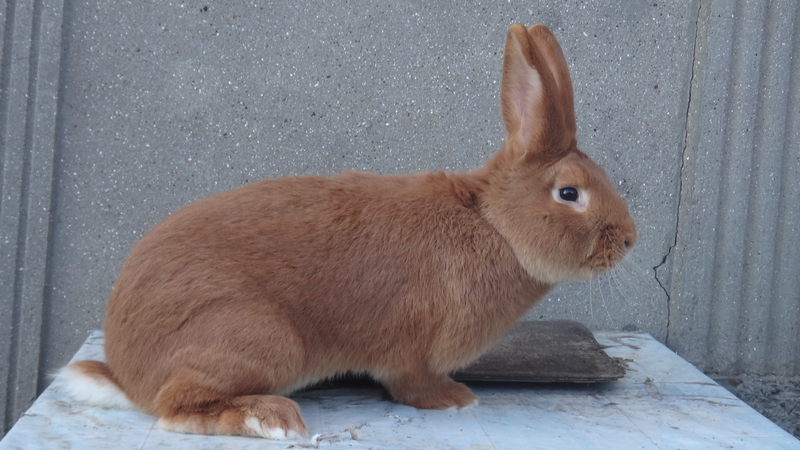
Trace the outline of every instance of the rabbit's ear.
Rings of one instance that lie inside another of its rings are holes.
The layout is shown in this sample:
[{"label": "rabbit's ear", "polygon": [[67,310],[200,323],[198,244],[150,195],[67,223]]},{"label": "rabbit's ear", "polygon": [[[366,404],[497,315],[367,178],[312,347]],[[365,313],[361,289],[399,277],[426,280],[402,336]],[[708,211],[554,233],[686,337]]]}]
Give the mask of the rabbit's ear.
[{"label": "rabbit's ear", "polygon": [[565,131],[574,135],[576,132],[576,123],[574,113],[574,109],[573,90],[568,66],[560,46],[552,32],[545,25],[535,25],[528,29],[528,33],[543,59],[555,82],[557,93],[557,107],[563,116]]},{"label": "rabbit's ear", "polygon": [[[506,150],[512,153],[513,157],[532,157],[549,161],[560,158],[574,146],[574,113],[572,109],[572,90],[567,69],[560,48],[549,30],[543,26],[532,27],[530,33],[521,23],[509,27],[505,49],[501,94],[501,108],[506,131]],[[569,104],[561,104],[565,97],[569,97]],[[565,108],[569,110],[569,114],[564,113]]]}]

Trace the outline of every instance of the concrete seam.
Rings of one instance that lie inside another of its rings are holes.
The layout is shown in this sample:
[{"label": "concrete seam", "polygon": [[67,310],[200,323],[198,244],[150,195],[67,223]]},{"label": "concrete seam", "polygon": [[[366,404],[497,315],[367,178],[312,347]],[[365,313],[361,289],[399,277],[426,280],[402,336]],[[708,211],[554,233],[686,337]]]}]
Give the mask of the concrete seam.
[{"label": "concrete seam", "polygon": [[664,342],[669,341],[672,302],[669,291],[659,277],[658,269],[665,266],[673,250],[677,246],[679,223],[680,225],[680,213],[682,204],[683,182],[683,177],[685,162],[685,157],[689,143],[689,121],[695,77],[695,67],[698,55],[698,39],[700,15],[702,7],[702,0],[698,0],[696,18],[694,26],[693,51],[691,63],[691,68],[687,101],[685,112],[684,133],[684,140],[681,155],[677,191],[677,200],[673,240],[666,253],[663,257],[659,264],[653,267],[654,275],[656,281],[667,298],[666,331]]},{"label": "concrete seam", "polygon": [[[47,247],[44,258],[44,265],[46,269],[44,274],[42,298],[42,315],[41,320],[39,358],[38,364],[39,370],[37,385],[37,391],[42,391],[50,381],[50,374],[44,372],[40,369],[45,367],[48,356],[49,326],[51,322],[52,292],[48,287],[52,286],[53,262],[55,249],[53,245],[55,230],[54,220],[59,202],[59,192],[58,187],[61,181],[58,167],[62,152],[62,143],[64,132],[64,117],[63,104],[61,95],[57,93],[53,131],[53,138],[52,171],[49,189],[51,194],[48,205],[49,221],[46,239]],[[68,65],[66,62],[69,55],[70,48],[68,36],[70,32],[70,9],[71,3],[61,0],[61,32],[58,56],[59,60],[56,84],[56,93],[66,92],[66,73]]]},{"label": "concrete seam", "polygon": [[[9,327],[6,358],[8,363],[5,376],[5,395],[1,418],[2,432],[10,428],[38,394],[37,383],[41,350],[41,323],[44,283],[43,272],[47,271],[46,256],[49,240],[50,209],[39,209],[42,202],[49,203],[52,190],[53,146],[47,141],[52,137],[55,115],[51,113],[58,92],[48,76],[55,62],[50,54],[58,47],[58,41],[50,36],[60,37],[62,33],[50,34],[51,17],[47,11],[58,4],[45,0],[37,0],[8,15],[7,31],[11,29],[11,40],[4,41],[6,54],[14,53],[9,61],[9,76],[3,80],[6,98],[17,105],[14,110],[21,110],[13,129],[9,129],[10,109],[4,108],[5,139],[12,132],[14,149],[5,148],[6,152],[14,150],[14,160],[10,162],[5,154],[7,169],[18,173],[11,188],[16,195],[4,206],[11,248],[4,254],[6,267],[13,263],[13,269],[4,280],[10,312],[5,322]],[[24,46],[18,42],[28,42]]]},{"label": "concrete seam", "polygon": [[[42,243],[42,238],[46,239],[50,233],[43,234],[37,223],[46,217],[45,223],[49,225],[49,211],[43,214],[36,206],[38,201],[43,195],[46,199],[52,193],[40,189],[42,178],[47,179],[45,168],[49,166],[46,162],[49,148],[40,144],[41,138],[38,133],[48,128],[49,120],[43,119],[41,109],[43,105],[47,106],[46,96],[40,92],[42,80],[41,70],[44,58],[48,57],[48,51],[42,52],[42,46],[48,42],[43,36],[43,11],[48,0],[34,1],[31,19],[31,35],[23,167],[23,182],[21,187],[19,265],[26,269],[18,274],[21,278],[18,301],[21,313],[19,324],[18,360],[17,369],[19,374],[16,388],[17,396],[14,400],[14,421],[26,410],[39,393],[36,383],[39,368],[38,364],[41,345],[41,310],[43,299],[43,287],[39,270],[47,271],[47,266],[37,267],[42,259],[40,246],[47,247],[47,242]],[[34,371],[32,379],[30,370]]]},{"label": "concrete seam", "polygon": [[30,19],[31,23],[30,45],[28,49],[28,65],[26,93],[26,107],[24,123],[20,190],[19,195],[19,211],[17,217],[17,233],[16,260],[13,287],[14,308],[13,315],[12,349],[17,349],[11,353],[13,363],[10,367],[9,388],[14,390],[7,398],[6,413],[6,427],[16,420],[24,398],[28,393],[20,389],[20,372],[23,368],[22,359],[28,357],[27,353],[22,351],[25,334],[23,314],[26,308],[24,295],[25,281],[26,261],[26,254],[28,247],[28,226],[30,191],[33,151],[34,114],[36,105],[36,89],[39,37],[39,30],[42,2],[37,1],[33,3]]},{"label": "concrete seam", "polygon": [[[769,88],[770,77],[774,77],[774,66],[770,64],[771,53],[769,47],[776,39],[777,27],[767,25],[779,23],[779,19],[773,16],[785,13],[784,8],[771,2],[764,5],[763,16],[764,25],[757,53],[758,68],[756,98],[755,102],[757,114],[754,120],[754,128],[761,131],[754,137],[749,163],[751,175],[748,181],[749,187],[748,203],[747,224],[744,231],[744,244],[746,254],[757,253],[771,253],[771,257],[754,264],[750,257],[744,260],[742,275],[742,303],[744,307],[740,309],[740,323],[745,324],[738,330],[738,342],[748,342],[754,336],[752,348],[759,348],[759,351],[739,350],[747,355],[747,363],[741,362],[737,373],[745,373],[762,375],[777,375],[768,368],[767,354],[770,349],[767,343],[770,335],[768,328],[774,329],[775,324],[767,325],[775,298],[775,283],[763,284],[761,270],[767,267],[767,273],[774,274],[777,270],[775,258],[778,253],[777,248],[781,243],[776,236],[785,211],[778,208],[774,215],[767,215],[758,209],[763,200],[758,197],[763,192],[774,192],[775,186],[765,190],[764,185],[768,183],[763,167],[768,164],[767,154],[777,151],[784,152],[783,145],[779,148],[773,146],[766,134],[770,123],[774,127],[785,126],[790,106],[787,101],[786,113],[771,117],[767,113],[770,105]],[[767,299],[765,318],[761,321],[757,318],[748,318],[757,306],[749,300],[756,297]],[[773,237],[772,248],[764,248],[759,245],[758,235]],[[771,225],[766,218],[778,216]],[[782,126],[776,124],[783,120]],[[765,229],[772,231],[764,233]],[[764,335],[763,339],[756,338]]]},{"label": "concrete seam", "polygon": [[[792,161],[793,153],[790,148],[796,144],[793,140],[793,129],[792,124],[796,122],[797,117],[793,105],[798,105],[798,90],[792,88],[798,85],[796,68],[800,65],[800,60],[792,58],[789,64],[788,99],[783,113],[782,160],[780,178],[781,179],[780,196],[775,244],[775,248],[772,252],[777,263],[770,282],[773,290],[779,290],[773,294],[774,300],[770,304],[770,311],[768,317],[775,318],[792,310],[790,296],[785,292],[797,292],[798,284],[795,277],[786,276],[793,272],[786,260],[781,257],[782,252],[788,253],[779,243],[790,242],[790,235],[797,216],[791,214],[796,197],[791,196],[792,190],[790,186],[792,182]],[[784,374],[800,374],[800,358],[797,351],[790,350],[784,354],[796,355],[790,359]],[[769,346],[768,361],[781,361],[781,355],[778,349],[782,346],[773,341]],[[800,42],[800,29],[794,28],[790,43],[792,54],[796,53],[796,49]],[[784,321],[774,320],[772,325],[779,329],[783,328],[785,333],[791,336],[791,326],[786,326]],[[793,14],[795,24],[800,22],[800,8],[796,7]],[[785,299],[781,309],[777,304],[782,296]],[[794,318],[794,323],[800,323],[800,314]],[[800,342],[800,339],[793,339],[789,338],[789,342]],[[800,329],[793,334],[800,338]],[[787,288],[780,288],[782,282],[786,283]],[[782,334],[779,330],[773,336]],[[793,349],[798,349],[796,343]],[[796,311],[800,312],[798,307]]]},{"label": "concrete seam", "polygon": [[[0,105],[8,105],[8,101],[9,83],[11,67],[11,57],[12,53],[11,48],[13,42],[14,2],[6,2],[5,15],[5,26],[3,40],[4,51],[0,63]],[[3,184],[3,170],[5,162],[6,153],[6,146],[5,133],[0,132],[0,188]],[[7,126],[7,109],[5,106],[0,109],[0,126],[4,130]],[[0,211],[2,208],[3,196],[0,194]]]},{"label": "concrete seam", "polygon": [[[0,65],[0,105],[4,105],[0,109],[0,191],[6,182],[4,175],[10,152],[7,139],[9,111],[9,99],[11,87],[12,57],[14,48],[15,2],[6,2],[5,17],[5,26],[3,40],[4,51]],[[9,325],[11,329],[8,347],[7,359],[4,363],[3,380],[5,384],[4,401],[0,410],[0,432],[4,433],[10,426],[11,407],[8,400],[13,394],[13,368],[12,364],[14,357],[14,318],[16,310],[13,293],[16,274],[10,274],[6,280],[11,286],[2,286],[6,292],[11,292],[10,301],[11,317],[3,321],[5,325]],[[4,209],[3,204],[7,193],[3,190],[0,199],[0,219],[2,219]],[[5,254],[4,250],[0,257],[1,259]]]}]

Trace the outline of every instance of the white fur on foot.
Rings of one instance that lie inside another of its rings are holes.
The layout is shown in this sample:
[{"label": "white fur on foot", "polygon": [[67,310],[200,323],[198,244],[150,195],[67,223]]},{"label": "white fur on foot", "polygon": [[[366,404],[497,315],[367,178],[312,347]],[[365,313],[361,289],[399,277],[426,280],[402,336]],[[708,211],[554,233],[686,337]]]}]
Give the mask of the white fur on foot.
[{"label": "white fur on foot", "polygon": [[137,411],[138,409],[117,386],[109,380],[97,377],[89,376],[71,366],[67,366],[60,371],[57,379],[61,381],[61,390],[74,399],[82,403],[109,409],[120,409]]},{"label": "white fur on foot", "polygon": [[274,440],[279,440],[296,439],[302,436],[293,430],[285,430],[279,427],[273,428],[267,428],[257,417],[251,416],[246,418],[244,422],[245,428],[252,431],[257,436]]},{"label": "white fur on foot", "polygon": [[183,421],[172,419],[168,419],[161,417],[156,424],[156,428],[167,431],[188,434],[203,434],[203,432],[198,424],[188,420],[183,420]]},{"label": "white fur on foot", "polygon": [[449,412],[453,412],[457,411],[470,409],[476,407],[479,403],[479,399],[474,399],[473,402],[463,407],[459,407],[455,406],[448,408],[444,411]]},{"label": "white fur on foot", "polygon": [[470,409],[478,406],[480,401],[477,397],[472,403],[461,408],[458,408],[461,410]]}]

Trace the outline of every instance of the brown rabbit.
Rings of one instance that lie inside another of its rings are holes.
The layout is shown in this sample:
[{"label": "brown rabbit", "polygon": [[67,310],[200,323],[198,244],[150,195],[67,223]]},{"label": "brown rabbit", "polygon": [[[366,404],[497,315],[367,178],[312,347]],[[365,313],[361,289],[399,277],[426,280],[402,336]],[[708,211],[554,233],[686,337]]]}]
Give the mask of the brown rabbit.
[{"label": "brown rabbit", "polygon": [[74,394],[99,405],[122,407],[132,404],[159,418],[160,428],[187,433],[245,435],[280,439],[308,433],[297,403],[280,396],[329,377],[349,372],[370,374],[399,402],[419,408],[444,409],[474,406],[478,398],[464,385],[455,382],[447,375],[478,357],[557,282],[594,275],[615,265],[633,245],[637,235],[626,206],[602,170],[577,148],[572,88],[566,62],[554,35],[542,24],[528,29],[518,23],[508,29],[500,100],[507,137],[503,148],[482,168],[466,174],[430,173],[394,176],[348,173],[333,177],[296,177],[262,181],[188,205],[157,225],[135,246],[120,273],[110,299],[105,324],[105,351],[108,362],[79,361],[63,371]]}]

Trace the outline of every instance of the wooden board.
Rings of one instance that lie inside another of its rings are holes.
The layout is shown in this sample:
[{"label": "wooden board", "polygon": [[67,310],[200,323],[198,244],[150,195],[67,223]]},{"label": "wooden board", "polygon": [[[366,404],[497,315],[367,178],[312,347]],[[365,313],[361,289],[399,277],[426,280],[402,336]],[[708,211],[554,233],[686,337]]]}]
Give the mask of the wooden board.
[{"label": "wooden board", "polygon": [[580,323],[572,321],[527,321],[518,323],[510,330],[478,360],[464,369],[454,374],[455,379],[461,381],[547,382],[588,383],[613,381],[624,377],[626,370],[624,362],[618,358],[612,358],[605,353],[590,330]]}]

